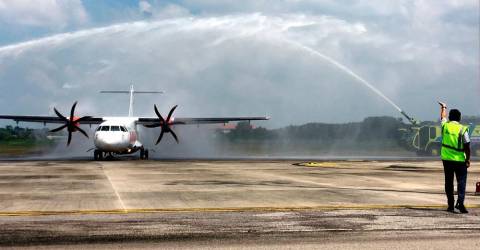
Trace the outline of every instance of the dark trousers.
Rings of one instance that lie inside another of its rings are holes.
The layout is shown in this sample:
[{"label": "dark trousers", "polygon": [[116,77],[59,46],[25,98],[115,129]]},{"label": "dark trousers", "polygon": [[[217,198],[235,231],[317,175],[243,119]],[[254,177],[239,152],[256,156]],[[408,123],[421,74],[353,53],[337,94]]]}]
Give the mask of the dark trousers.
[{"label": "dark trousers", "polygon": [[454,203],[454,175],[456,176],[457,182],[457,188],[458,198],[457,202],[460,204],[464,204],[466,184],[467,178],[467,168],[465,163],[463,162],[447,161],[443,161],[444,170],[445,178],[445,191],[448,201],[448,205],[453,207]]}]

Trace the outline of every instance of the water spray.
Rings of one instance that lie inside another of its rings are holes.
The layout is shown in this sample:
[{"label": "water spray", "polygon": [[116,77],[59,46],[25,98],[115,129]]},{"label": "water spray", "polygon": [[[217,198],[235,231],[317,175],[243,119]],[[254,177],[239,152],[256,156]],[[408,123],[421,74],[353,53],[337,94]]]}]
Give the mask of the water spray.
[{"label": "water spray", "polygon": [[333,59],[317,51],[310,47],[304,45],[297,42],[285,39],[284,41],[292,46],[306,51],[314,55],[319,57],[333,65],[344,72],[351,76],[366,87],[382,98],[388,103],[392,106],[410,121],[414,125],[418,122],[409,116],[396,104],[389,98],[379,90],[370,83],[364,79],[344,65]]},{"label": "water spray", "polygon": [[[71,40],[87,38],[96,35],[105,35],[128,31],[145,32],[162,28],[162,32],[169,35],[169,32],[175,32],[193,30],[221,30],[229,32],[234,31],[232,39],[239,38],[238,33],[242,36],[254,37],[263,32],[268,31],[280,36],[274,36],[279,40],[292,47],[309,53],[322,59],[349,75],[364,86],[383,99],[404,116],[407,120],[413,124],[418,122],[409,116],[395,103],[378,89],[347,67],[334,59],[318,51],[299,42],[288,39],[282,34],[295,23],[295,26],[301,26],[298,21],[284,20],[276,18],[272,18],[272,23],[266,23],[267,17],[257,14],[246,16],[228,16],[220,18],[183,18],[169,19],[151,22],[135,22],[119,24],[99,28],[95,28],[74,32],[60,34],[25,42],[0,47],[0,57],[11,54],[16,55],[30,49],[45,46],[54,46]],[[249,32],[239,32],[234,25],[240,25],[247,26]],[[225,39],[218,39],[215,45],[225,42]],[[255,25],[251,28],[253,19]],[[311,25],[310,21],[305,25]],[[257,26],[260,21],[260,28]],[[173,30],[167,28],[174,28]]]}]

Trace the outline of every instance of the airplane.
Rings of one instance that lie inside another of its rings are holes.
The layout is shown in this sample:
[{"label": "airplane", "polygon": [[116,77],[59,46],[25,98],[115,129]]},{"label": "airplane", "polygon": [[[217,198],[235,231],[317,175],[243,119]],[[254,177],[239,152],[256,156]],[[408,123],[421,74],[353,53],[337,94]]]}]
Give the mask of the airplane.
[{"label": "airplane", "polygon": [[100,93],[123,94],[129,94],[130,98],[128,116],[114,117],[97,117],[87,116],[79,117],[75,115],[75,111],[77,102],[72,105],[69,116],[64,116],[54,106],[54,111],[57,116],[29,116],[7,115],[0,115],[0,119],[9,119],[17,122],[30,122],[43,123],[45,127],[46,123],[59,124],[64,124],[58,127],[49,131],[56,132],[66,129],[68,133],[67,146],[71,145],[72,133],[79,132],[89,139],[88,135],[80,126],[80,124],[91,125],[99,125],[95,131],[93,141],[95,146],[94,151],[94,160],[100,160],[117,155],[133,154],[140,150],[140,159],[149,159],[149,152],[139,140],[137,125],[142,125],[147,128],[155,128],[160,127],[160,133],[155,143],[156,146],[162,139],[165,134],[171,134],[177,143],[179,143],[178,137],[172,129],[173,125],[204,124],[225,124],[229,122],[238,121],[270,120],[270,117],[229,117],[207,118],[174,118],[173,114],[178,105],[173,106],[165,119],[161,114],[154,103],[154,110],[157,117],[137,117],[133,116],[133,103],[134,95],[139,94],[147,94],[164,93],[161,91],[136,91],[132,84],[129,91],[100,91]]}]

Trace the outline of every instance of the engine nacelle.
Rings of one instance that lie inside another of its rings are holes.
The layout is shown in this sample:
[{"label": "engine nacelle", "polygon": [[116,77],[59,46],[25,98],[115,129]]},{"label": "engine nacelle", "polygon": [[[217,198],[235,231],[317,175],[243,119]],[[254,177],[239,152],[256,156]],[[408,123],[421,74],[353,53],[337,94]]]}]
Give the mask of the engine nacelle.
[{"label": "engine nacelle", "polygon": [[[74,116],[73,119],[73,123],[77,128],[80,124],[79,122],[75,122],[79,119],[81,118],[77,116]],[[74,132],[78,131],[79,130],[75,128],[71,131]],[[70,118],[66,118],[69,120],[70,120]]]}]

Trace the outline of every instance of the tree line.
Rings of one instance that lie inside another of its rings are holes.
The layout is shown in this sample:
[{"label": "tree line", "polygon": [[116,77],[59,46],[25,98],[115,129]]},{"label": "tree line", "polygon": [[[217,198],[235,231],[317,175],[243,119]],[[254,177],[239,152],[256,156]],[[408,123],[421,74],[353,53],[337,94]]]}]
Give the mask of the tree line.
[{"label": "tree line", "polygon": [[400,129],[408,126],[400,119],[392,117],[383,116],[381,117],[369,117],[360,122],[353,122],[340,124],[318,123],[309,123],[302,125],[292,125],[282,128],[270,130],[262,127],[252,128],[248,122],[244,122],[238,123],[237,127],[228,133],[222,135],[223,138],[232,141],[243,141],[247,140],[266,141],[321,141],[325,143],[337,141],[352,141],[361,142],[384,141],[386,140],[391,141],[400,140],[402,135]]}]

